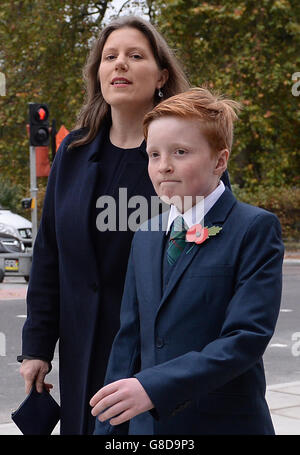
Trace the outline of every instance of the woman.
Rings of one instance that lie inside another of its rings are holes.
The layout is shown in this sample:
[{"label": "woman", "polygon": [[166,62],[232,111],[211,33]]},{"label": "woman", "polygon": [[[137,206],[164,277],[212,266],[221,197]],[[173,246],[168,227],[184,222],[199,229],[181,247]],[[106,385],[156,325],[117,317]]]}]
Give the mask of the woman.
[{"label": "woman", "polygon": [[[161,99],[186,90],[188,84],[182,71],[164,40],[150,23],[136,17],[122,17],[104,28],[92,49],[85,70],[87,85],[87,101],[80,114],[76,129],[67,136],[59,148],[51,170],[41,223],[35,245],[27,300],[28,314],[23,330],[23,341],[20,371],[24,378],[27,394],[35,380],[39,391],[43,387],[45,375],[50,369],[56,343],[59,338],[61,418],[61,434],[91,434],[94,427],[94,420],[90,413],[89,400],[102,385],[112,341],[119,327],[119,312],[127,264],[133,232],[125,228],[101,232],[98,221],[102,205],[96,201],[103,195],[112,196],[116,202],[116,213],[122,212],[124,205],[119,205],[119,188],[127,188],[127,199],[135,195],[145,196],[148,200],[155,194],[147,172],[147,158],[142,126],[143,116]],[[48,389],[52,386],[45,384]]]}]

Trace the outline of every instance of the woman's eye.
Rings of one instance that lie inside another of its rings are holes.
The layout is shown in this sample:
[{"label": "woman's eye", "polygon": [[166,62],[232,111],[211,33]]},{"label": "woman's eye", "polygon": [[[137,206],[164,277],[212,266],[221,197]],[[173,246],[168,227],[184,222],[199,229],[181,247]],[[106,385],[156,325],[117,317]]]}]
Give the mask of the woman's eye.
[{"label": "woman's eye", "polygon": [[133,54],[130,56],[134,59],[142,59],[142,56],[139,54]]},{"label": "woman's eye", "polygon": [[106,57],[105,55],[105,60],[112,60],[116,57],[113,55],[107,55]]}]

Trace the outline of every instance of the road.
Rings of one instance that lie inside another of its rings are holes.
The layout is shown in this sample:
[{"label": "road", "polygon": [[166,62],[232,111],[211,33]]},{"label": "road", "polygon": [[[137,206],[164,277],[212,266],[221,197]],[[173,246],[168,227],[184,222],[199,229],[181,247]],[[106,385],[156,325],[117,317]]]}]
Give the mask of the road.
[{"label": "road", "polygon": [[[7,278],[0,286],[0,407],[0,423],[9,422],[11,410],[16,409],[25,397],[23,380],[19,373],[19,365],[16,361],[16,357],[21,351],[21,333],[26,315],[26,307],[25,300],[27,285],[23,278]],[[285,265],[283,269],[283,294],[280,314],[274,335],[264,355],[267,385],[300,381],[300,269],[300,264],[298,265]],[[53,383],[54,387],[52,393],[59,403],[58,376],[58,360],[56,351],[51,372],[47,377],[47,382]]]}]

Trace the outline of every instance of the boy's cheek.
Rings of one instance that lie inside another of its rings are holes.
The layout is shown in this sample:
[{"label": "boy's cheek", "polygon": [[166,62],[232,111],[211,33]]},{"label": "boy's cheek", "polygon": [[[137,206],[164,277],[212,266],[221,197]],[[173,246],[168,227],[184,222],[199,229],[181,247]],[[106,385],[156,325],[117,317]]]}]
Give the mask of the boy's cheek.
[{"label": "boy's cheek", "polygon": [[157,191],[156,176],[156,174],[152,167],[149,166],[148,169],[148,173],[151,181],[154,187],[155,191]]}]

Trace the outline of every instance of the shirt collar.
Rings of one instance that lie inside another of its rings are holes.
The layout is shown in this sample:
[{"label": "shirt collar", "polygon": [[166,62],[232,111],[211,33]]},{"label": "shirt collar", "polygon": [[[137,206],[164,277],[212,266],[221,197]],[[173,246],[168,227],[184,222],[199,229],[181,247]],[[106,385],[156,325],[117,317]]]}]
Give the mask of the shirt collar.
[{"label": "shirt collar", "polygon": [[203,220],[204,217],[217,201],[222,194],[225,190],[225,186],[222,179],[216,189],[205,198],[200,201],[194,206],[182,214],[176,207],[176,206],[172,204],[169,214],[167,227],[166,234],[168,233],[175,218],[179,216],[183,217],[186,224],[189,228],[195,224],[200,224]]}]

